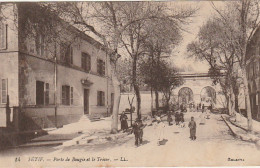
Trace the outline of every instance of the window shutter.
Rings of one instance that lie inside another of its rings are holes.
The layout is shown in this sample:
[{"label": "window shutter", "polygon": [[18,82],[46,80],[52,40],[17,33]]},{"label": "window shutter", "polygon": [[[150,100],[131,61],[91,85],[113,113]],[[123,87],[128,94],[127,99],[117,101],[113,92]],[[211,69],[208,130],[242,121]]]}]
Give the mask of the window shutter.
[{"label": "window shutter", "polygon": [[43,35],[40,35],[40,53],[41,51],[40,55],[43,56],[44,56],[45,44],[45,40]]},{"label": "window shutter", "polygon": [[100,60],[97,60],[97,73],[100,74]]},{"label": "window shutter", "polygon": [[81,65],[84,70],[86,70],[86,59],[84,55],[84,53],[82,53],[81,60]]},{"label": "window shutter", "polygon": [[74,47],[70,46],[70,63],[73,64],[73,48]]},{"label": "window shutter", "polygon": [[62,87],[62,104],[65,105],[66,103],[66,89],[64,85]]},{"label": "window shutter", "polygon": [[45,105],[48,105],[49,103],[49,83],[45,83]]},{"label": "window shutter", "polygon": [[105,93],[104,92],[100,92],[102,93],[102,104],[104,107],[105,103]]},{"label": "window shutter", "polygon": [[2,83],[0,84],[2,84],[1,93],[2,100],[0,101],[3,103],[7,103],[7,88],[8,84],[7,79],[2,79]]},{"label": "window shutter", "polygon": [[90,71],[91,69],[91,58],[88,54],[87,57],[88,58],[87,61],[87,70]]},{"label": "window shutter", "polygon": [[73,87],[71,87],[70,94],[70,104],[73,105]]},{"label": "window shutter", "polygon": [[6,49],[7,47],[7,25],[1,22],[0,25],[0,49]]},{"label": "window shutter", "polygon": [[102,74],[105,75],[105,63],[106,62],[102,61]]},{"label": "window shutter", "polygon": [[100,93],[101,92],[97,91],[97,105],[100,106]]}]

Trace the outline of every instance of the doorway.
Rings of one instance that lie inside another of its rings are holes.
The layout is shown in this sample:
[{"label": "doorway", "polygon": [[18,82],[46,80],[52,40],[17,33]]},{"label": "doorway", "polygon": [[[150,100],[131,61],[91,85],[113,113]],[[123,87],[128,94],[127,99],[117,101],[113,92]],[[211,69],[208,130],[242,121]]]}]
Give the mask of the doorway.
[{"label": "doorway", "polygon": [[40,81],[36,81],[36,105],[44,105],[44,82]]},{"label": "doorway", "polygon": [[89,89],[84,89],[84,114],[89,114]]}]

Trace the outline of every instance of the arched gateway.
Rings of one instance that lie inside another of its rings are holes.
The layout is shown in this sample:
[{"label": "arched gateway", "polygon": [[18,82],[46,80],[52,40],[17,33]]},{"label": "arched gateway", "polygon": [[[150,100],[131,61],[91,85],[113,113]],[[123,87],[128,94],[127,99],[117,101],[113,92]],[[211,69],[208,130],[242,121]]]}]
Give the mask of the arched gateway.
[{"label": "arched gateway", "polygon": [[178,93],[178,100],[179,104],[188,104],[192,102],[193,102],[193,94],[192,90],[188,87],[184,87],[180,89]]},{"label": "arched gateway", "polygon": [[199,103],[203,103],[207,102],[208,104],[212,104],[213,106],[217,108],[221,108],[223,107],[223,103],[225,100],[225,96],[221,94],[222,90],[219,84],[215,85],[212,84],[212,80],[207,73],[182,73],[180,74],[184,80],[184,84],[175,89],[174,89],[173,93],[175,101],[180,105],[183,104],[193,103],[194,105],[198,105]]}]

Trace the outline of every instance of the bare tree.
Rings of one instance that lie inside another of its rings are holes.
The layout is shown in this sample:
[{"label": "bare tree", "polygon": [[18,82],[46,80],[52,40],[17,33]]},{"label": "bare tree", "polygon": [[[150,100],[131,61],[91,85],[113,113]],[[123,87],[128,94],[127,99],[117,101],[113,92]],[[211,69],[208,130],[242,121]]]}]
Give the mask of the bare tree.
[{"label": "bare tree", "polygon": [[216,7],[212,1],[212,6],[218,14],[218,18],[225,24],[224,30],[229,36],[231,42],[232,40],[232,47],[236,49],[236,57],[238,61],[241,71],[244,87],[244,93],[246,100],[246,104],[248,124],[248,130],[252,132],[252,115],[249,96],[248,81],[246,74],[246,53],[247,47],[253,36],[259,27],[260,23],[260,5],[258,0],[242,0],[238,1],[226,2],[225,8],[221,10]]},{"label": "bare tree", "polygon": [[[221,87],[224,92],[226,98],[229,111],[230,114],[234,114],[235,108],[235,97],[234,93],[238,93],[233,91],[237,89],[236,81],[238,83],[238,77],[236,76],[236,72],[238,65],[236,66],[237,59],[236,58],[236,49],[232,45],[232,41],[223,29],[226,25],[218,18],[210,18],[205,25],[202,26],[198,34],[198,40],[193,42],[188,45],[188,51],[192,54],[189,56],[194,56],[201,60],[206,60],[210,66],[209,73],[212,79],[214,84],[219,83]],[[225,75],[223,78],[223,74]]]}]

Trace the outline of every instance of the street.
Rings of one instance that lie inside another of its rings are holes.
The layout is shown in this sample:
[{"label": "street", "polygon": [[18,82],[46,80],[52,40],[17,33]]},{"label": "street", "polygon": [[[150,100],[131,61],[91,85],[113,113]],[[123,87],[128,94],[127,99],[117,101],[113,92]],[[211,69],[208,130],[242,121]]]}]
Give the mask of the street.
[{"label": "street", "polygon": [[[199,125],[201,112],[190,112],[185,114],[185,126],[184,128],[174,125],[168,126],[166,121],[163,122],[167,125],[164,129],[165,137],[164,139],[165,145],[157,145],[156,129],[152,126],[147,126],[144,130],[143,144],[139,147],[135,147],[134,142],[134,135],[132,134],[119,139],[100,144],[88,144],[74,145],[63,147],[46,147],[39,150],[39,148],[33,148],[24,150],[20,150],[25,157],[42,155],[45,158],[51,158],[51,165],[61,165],[65,163],[58,159],[70,157],[70,161],[77,162],[81,165],[96,166],[104,165],[105,166],[109,165],[116,166],[138,166],[142,165],[151,166],[210,166],[259,165],[260,161],[259,159],[260,153],[256,148],[254,144],[235,139],[229,132],[228,128],[222,120],[221,121],[220,115],[211,114],[210,119],[206,120],[205,125]],[[194,142],[189,139],[189,129],[187,126],[191,116],[194,116],[197,123],[197,138]],[[95,161],[82,161],[88,157],[95,158]],[[53,161],[54,157],[58,157],[55,162]],[[18,150],[16,150],[16,155],[19,156]],[[36,153],[41,150],[42,154]]]}]

